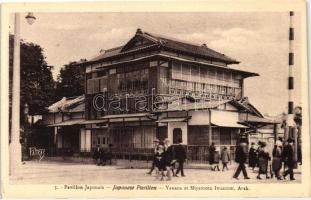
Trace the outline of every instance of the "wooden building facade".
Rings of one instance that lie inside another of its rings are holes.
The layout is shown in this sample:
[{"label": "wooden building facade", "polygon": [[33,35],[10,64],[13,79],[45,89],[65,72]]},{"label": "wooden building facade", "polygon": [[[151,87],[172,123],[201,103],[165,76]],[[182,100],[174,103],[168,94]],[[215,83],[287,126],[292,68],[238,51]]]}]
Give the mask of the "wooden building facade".
[{"label": "wooden building facade", "polygon": [[[234,59],[208,48],[206,44],[196,45],[145,32],[138,28],[136,33],[125,45],[104,51],[98,56],[88,61],[76,65],[85,68],[85,99],[84,120],[76,123],[80,128],[80,142],[88,143],[86,151],[90,151],[98,146],[105,147],[109,144],[113,144],[115,152],[121,155],[130,153],[137,154],[147,154],[152,152],[154,138],[160,139],[169,138],[172,143],[177,143],[177,138],[182,138],[183,142],[187,146],[191,156],[195,159],[205,155],[208,146],[213,142],[218,146],[228,146],[233,150],[241,136],[252,128],[256,128],[241,115],[252,116],[257,119],[264,119],[262,115],[244,96],[244,79],[259,75],[255,73],[231,68],[228,65],[240,63]],[[263,125],[271,122],[263,120]]]}]

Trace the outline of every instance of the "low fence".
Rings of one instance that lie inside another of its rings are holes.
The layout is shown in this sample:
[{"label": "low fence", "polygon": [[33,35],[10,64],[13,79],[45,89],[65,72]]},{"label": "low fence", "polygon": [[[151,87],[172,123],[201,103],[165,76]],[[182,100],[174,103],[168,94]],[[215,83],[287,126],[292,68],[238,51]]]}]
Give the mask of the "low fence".
[{"label": "low fence", "polygon": [[[153,159],[154,149],[152,148],[113,148],[113,154],[115,159],[119,159],[140,160],[145,160],[149,161]],[[205,145],[189,145],[185,146],[187,153],[187,158],[188,162],[199,163],[208,163],[209,153],[209,146]],[[220,145],[220,149],[222,149],[226,146],[227,147],[230,154],[231,161],[232,160],[234,160],[235,156],[235,152],[236,146]]]},{"label": "low fence", "polygon": [[[154,150],[153,148],[144,148],[122,147],[112,147],[111,150],[113,155],[113,159],[135,160],[148,161],[146,162],[151,161],[153,160]],[[185,146],[187,153],[187,162],[194,163],[201,163],[203,164],[208,163],[209,153],[209,146],[207,145],[187,145]],[[86,157],[92,157],[93,153],[95,149],[94,148],[91,152],[89,151],[82,151],[78,153],[74,153],[70,151],[67,149],[62,149],[64,150],[59,150],[57,153],[58,156],[75,156]],[[219,145],[220,149],[222,149],[226,146],[228,149],[230,153],[231,160],[234,160],[235,156],[235,146],[227,145]]]}]

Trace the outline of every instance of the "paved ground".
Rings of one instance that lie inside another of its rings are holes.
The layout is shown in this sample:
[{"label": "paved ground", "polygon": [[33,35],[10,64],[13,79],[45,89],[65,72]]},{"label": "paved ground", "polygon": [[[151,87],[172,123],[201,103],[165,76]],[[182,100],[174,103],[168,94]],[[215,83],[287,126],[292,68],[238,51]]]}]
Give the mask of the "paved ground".
[{"label": "paved ground", "polygon": [[[56,162],[41,162],[29,161],[23,166],[19,175],[10,178],[13,184],[86,184],[84,183],[93,184],[138,184],[142,183],[146,184],[155,183],[153,184],[162,183],[166,183],[166,181],[160,181],[158,177],[155,174],[151,175],[146,174],[147,169],[131,169],[120,166],[99,166],[87,164],[68,163]],[[181,183],[185,184],[202,183],[261,183],[265,184],[270,183],[296,183],[301,181],[301,174],[299,169],[295,171],[295,181],[284,180],[280,181],[273,179],[266,180],[265,178],[261,180],[256,180],[257,172],[254,172],[250,169],[248,169],[250,180],[244,180],[242,174],[240,176],[240,180],[233,179],[232,176],[236,168],[235,164],[229,165],[229,171],[221,172],[223,171],[210,171],[209,168],[201,169],[186,169],[185,171],[186,177],[175,177],[169,182],[176,184]]]}]

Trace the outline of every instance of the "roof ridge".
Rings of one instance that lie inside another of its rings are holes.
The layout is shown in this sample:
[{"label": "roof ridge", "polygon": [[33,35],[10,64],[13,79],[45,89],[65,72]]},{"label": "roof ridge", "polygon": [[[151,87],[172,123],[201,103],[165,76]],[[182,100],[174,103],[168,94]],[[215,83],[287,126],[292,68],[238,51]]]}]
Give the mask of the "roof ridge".
[{"label": "roof ridge", "polygon": [[119,49],[124,47],[124,45],[120,45],[122,46],[119,46],[111,48],[105,50],[105,52],[108,52]]},{"label": "roof ridge", "polygon": [[[162,40],[167,40],[175,42],[180,43],[187,45],[190,45],[199,48],[203,50],[207,50],[211,52],[210,53],[218,54],[219,56],[223,56],[234,61],[238,61],[237,60],[226,55],[213,49],[212,49],[205,44],[207,43],[205,43],[201,45],[197,43],[193,43],[189,41],[179,40],[181,39],[175,38],[174,38],[167,36],[155,33],[156,34],[148,32],[144,32],[142,33],[152,37],[158,38],[158,39],[161,44],[165,43],[166,42]],[[205,46],[202,46],[203,45]]]},{"label": "roof ridge", "polygon": [[202,47],[197,43],[193,43],[189,41],[184,41],[177,38],[171,37],[168,36],[155,33],[156,34],[148,32],[144,32],[144,34],[146,34],[152,37],[154,37],[158,38],[158,40],[164,39],[165,40],[169,40],[182,43],[195,46],[200,47]]}]

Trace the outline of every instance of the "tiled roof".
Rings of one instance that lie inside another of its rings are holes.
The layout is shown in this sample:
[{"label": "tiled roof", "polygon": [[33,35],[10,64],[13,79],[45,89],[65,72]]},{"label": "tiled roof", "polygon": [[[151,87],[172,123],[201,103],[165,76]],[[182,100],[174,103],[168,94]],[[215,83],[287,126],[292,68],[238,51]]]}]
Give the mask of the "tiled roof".
[{"label": "tiled roof", "polygon": [[205,56],[210,58],[214,58],[230,63],[234,64],[238,64],[239,62],[234,59],[227,56],[223,54],[209,48],[208,48],[206,44],[201,45],[193,44],[190,43],[185,41],[181,41],[173,38],[169,38],[165,36],[157,35],[145,32],[144,31],[143,35],[147,35],[154,38],[158,40],[162,46],[167,48],[169,49],[176,50],[180,51],[197,55]]},{"label": "tiled roof", "polygon": [[119,47],[112,48],[104,51],[97,56],[91,59],[90,61],[95,61],[110,57],[115,56],[121,53],[119,52],[122,50],[123,46],[119,46]]},{"label": "tiled roof", "polygon": [[63,97],[62,99],[48,107],[48,111],[51,113],[54,113],[62,111],[63,112],[84,112],[85,108],[84,107],[85,104],[84,103],[85,99],[83,94],[82,96],[74,97]]},{"label": "tiled roof", "polygon": [[151,47],[163,48],[164,49],[181,52],[187,54],[189,54],[204,57],[209,59],[213,59],[217,60],[222,61],[229,64],[238,64],[238,61],[223,54],[211,49],[205,45],[200,45],[194,44],[176,39],[163,36],[156,34],[146,32],[142,32],[139,28],[135,35],[128,43],[134,38],[138,36],[145,38],[151,42],[151,44],[139,48],[124,50],[123,48],[127,46],[127,44],[111,49],[105,50],[99,55],[89,60],[88,62],[98,61],[103,59],[112,57],[140,50]]}]

